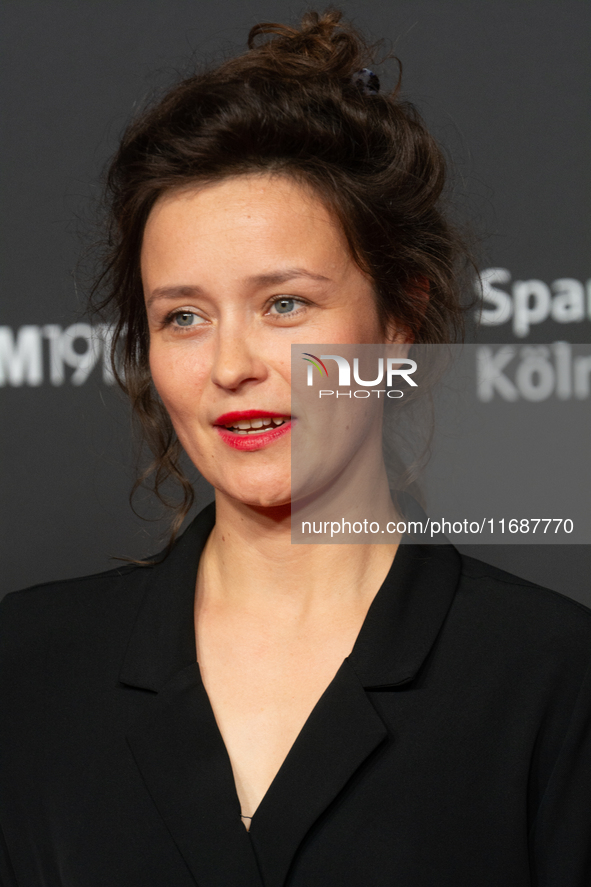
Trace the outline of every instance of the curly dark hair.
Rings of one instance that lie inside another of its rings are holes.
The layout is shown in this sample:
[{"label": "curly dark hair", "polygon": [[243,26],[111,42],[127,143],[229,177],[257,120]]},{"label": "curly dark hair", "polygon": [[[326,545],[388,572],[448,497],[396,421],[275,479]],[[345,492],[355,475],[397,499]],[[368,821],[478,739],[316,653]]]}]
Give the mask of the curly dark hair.
[{"label": "curly dark hair", "polygon": [[461,339],[464,314],[457,277],[467,255],[462,239],[442,209],[447,166],[442,152],[413,105],[400,98],[400,80],[390,93],[378,93],[363,86],[357,73],[375,65],[375,51],[337,10],[305,13],[299,29],[274,23],[258,24],[249,32],[248,52],[180,81],[129,125],[108,171],[107,192],[110,221],[104,270],[94,289],[95,303],[114,320],[112,354],[116,377],[127,394],[154,458],[133,489],[150,477],[157,495],[170,477],[181,485],[182,501],[176,506],[172,529],[173,539],[193,502],[194,491],[180,464],[181,446],[151,380],[148,357],[149,336],[140,271],[140,252],[145,224],[155,202],[164,192],[190,183],[211,182],[238,175],[261,172],[288,175],[313,190],[338,219],[356,263],[374,280],[377,311],[384,328],[392,319],[407,329],[416,343],[444,343]]}]

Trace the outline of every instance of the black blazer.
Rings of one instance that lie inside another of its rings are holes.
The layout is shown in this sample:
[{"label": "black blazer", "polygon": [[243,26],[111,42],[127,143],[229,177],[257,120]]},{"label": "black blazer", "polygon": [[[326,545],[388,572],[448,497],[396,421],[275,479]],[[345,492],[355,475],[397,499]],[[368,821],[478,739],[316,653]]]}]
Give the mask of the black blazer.
[{"label": "black blazer", "polygon": [[198,672],[193,625],[193,599],[198,558],[215,519],[211,506],[194,521],[166,560],[154,567],[128,566],[95,576],[54,583],[9,595],[2,604],[0,819],[5,847],[0,866],[2,887],[302,887],[589,887],[591,880],[591,612],[572,601],[461,555],[451,545],[403,545],[370,609],[353,650],[314,709],[254,817],[250,834],[243,827],[229,760]]}]

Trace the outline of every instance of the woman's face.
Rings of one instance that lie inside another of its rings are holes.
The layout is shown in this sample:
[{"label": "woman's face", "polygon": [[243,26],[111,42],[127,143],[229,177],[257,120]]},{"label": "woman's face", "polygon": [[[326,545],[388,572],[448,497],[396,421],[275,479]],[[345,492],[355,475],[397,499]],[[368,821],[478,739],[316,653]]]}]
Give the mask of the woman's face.
[{"label": "woman's face", "polygon": [[141,255],[141,268],[150,333],[150,364],[153,380],[182,444],[193,463],[219,492],[248,504],[267,508],[290,502],[291,343],[379,343],[385,341],[376,312],[372,283],[351,258],[342,230],[320,200],[289,177],[252,174],[167,193],[157,201],[147,221]]}]

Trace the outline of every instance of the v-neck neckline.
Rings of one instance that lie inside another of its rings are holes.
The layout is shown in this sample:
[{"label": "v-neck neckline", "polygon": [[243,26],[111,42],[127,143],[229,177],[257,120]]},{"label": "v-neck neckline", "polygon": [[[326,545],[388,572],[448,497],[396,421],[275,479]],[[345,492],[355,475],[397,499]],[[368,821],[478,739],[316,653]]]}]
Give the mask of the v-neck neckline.
[{"label": "v-neck neckline", "polygon": [[400,545],[384,582],[371,603],[352,650],[312,710],[256,810],[248,832],[244,827],[231,762],[200,675],[196,654],[193,610],[195,582],[199,559],[215,521],[215,506],[209,506],[194,520],[168,557],[156,566],[145,568],[146,590],[119,675],[122,683],[154,692],[153,705],[128,734],[129,746],[154,802],[199,884],[241,887],[281,887],[299,845],[316,820],[386,740],[388,732],[365,691],[372,687],[394,687],[412,680],[430,650],[450,606],[459,576],[459,557],[453,547]]}]

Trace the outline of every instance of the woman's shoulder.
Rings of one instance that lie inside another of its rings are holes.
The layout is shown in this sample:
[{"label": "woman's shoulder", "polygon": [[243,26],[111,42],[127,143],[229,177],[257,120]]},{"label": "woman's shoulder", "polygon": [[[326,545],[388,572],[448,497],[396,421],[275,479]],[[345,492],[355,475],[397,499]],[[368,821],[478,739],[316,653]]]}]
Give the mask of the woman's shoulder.
[{"label": "woman's shoulder", "polygon": [[35,663],[40,668],[46,663],[58,672],[77,659],[89,667],[92,662],[100,670],[107,661],[123,656],[140,612],[145,608],[154,623],[160,626],[165,612],[182,610],[185,614],[185,602],[193,595],[197,560],[215,519],[211,508],[207,507],[192,521],[170,549],[166,548],[144,562],[125,564],[104,572],[80,577],[48,582],[7,594],[0,603],[0,660],[13,666],[20,662]]},{"label": "woman's shoulder", "polygon": [[533,655],[544,657],[553,662],[572,662],[574,658],[589,663],[591,656],[591,609],[570,597],[512,574],[474,558],[461,554],[461,570],[453,607],[459,620],[472,628],[474,640],[485,635],[496,643],[501,652],[514,656]]},{"label": "woman's shoulder", "polygon": [[544,610],[548,607],[551,611],[563,613],[566,617],[591,621],[591,609],[573,598],[547,587],[518,576],[493,565],[460,552],[462,584],[466,591],[503,598],[508,596],[513,604],[520,602]]},{"label": "woman's shoulder", "polygon": [[31,610],[39,612],[39,608],[55,611],[55,607],[81,604],[83,600],[86,604],[95,597],[101,597],[110,592],[127,588],[131,589],[145,568],[142,564],[129,563],[103,572],[76,577],[48,581],[8,593],[0,600],[0,608],[3,618],[11,618],[13,613],[17,619],[19,614]]},{"label": "woman's shoulder", "polygon": [[75,578],[47,582],[7,594],[0,602],[0,658],[4,665],[14,665],[26,659],[58,656],[65,643],[71,648],[76,645],[92,647],[99,637],[109,634],[114,642],[120,630],[134,618],[144,592],[147,568],[137,565],[125,565],[104,572]]}]

